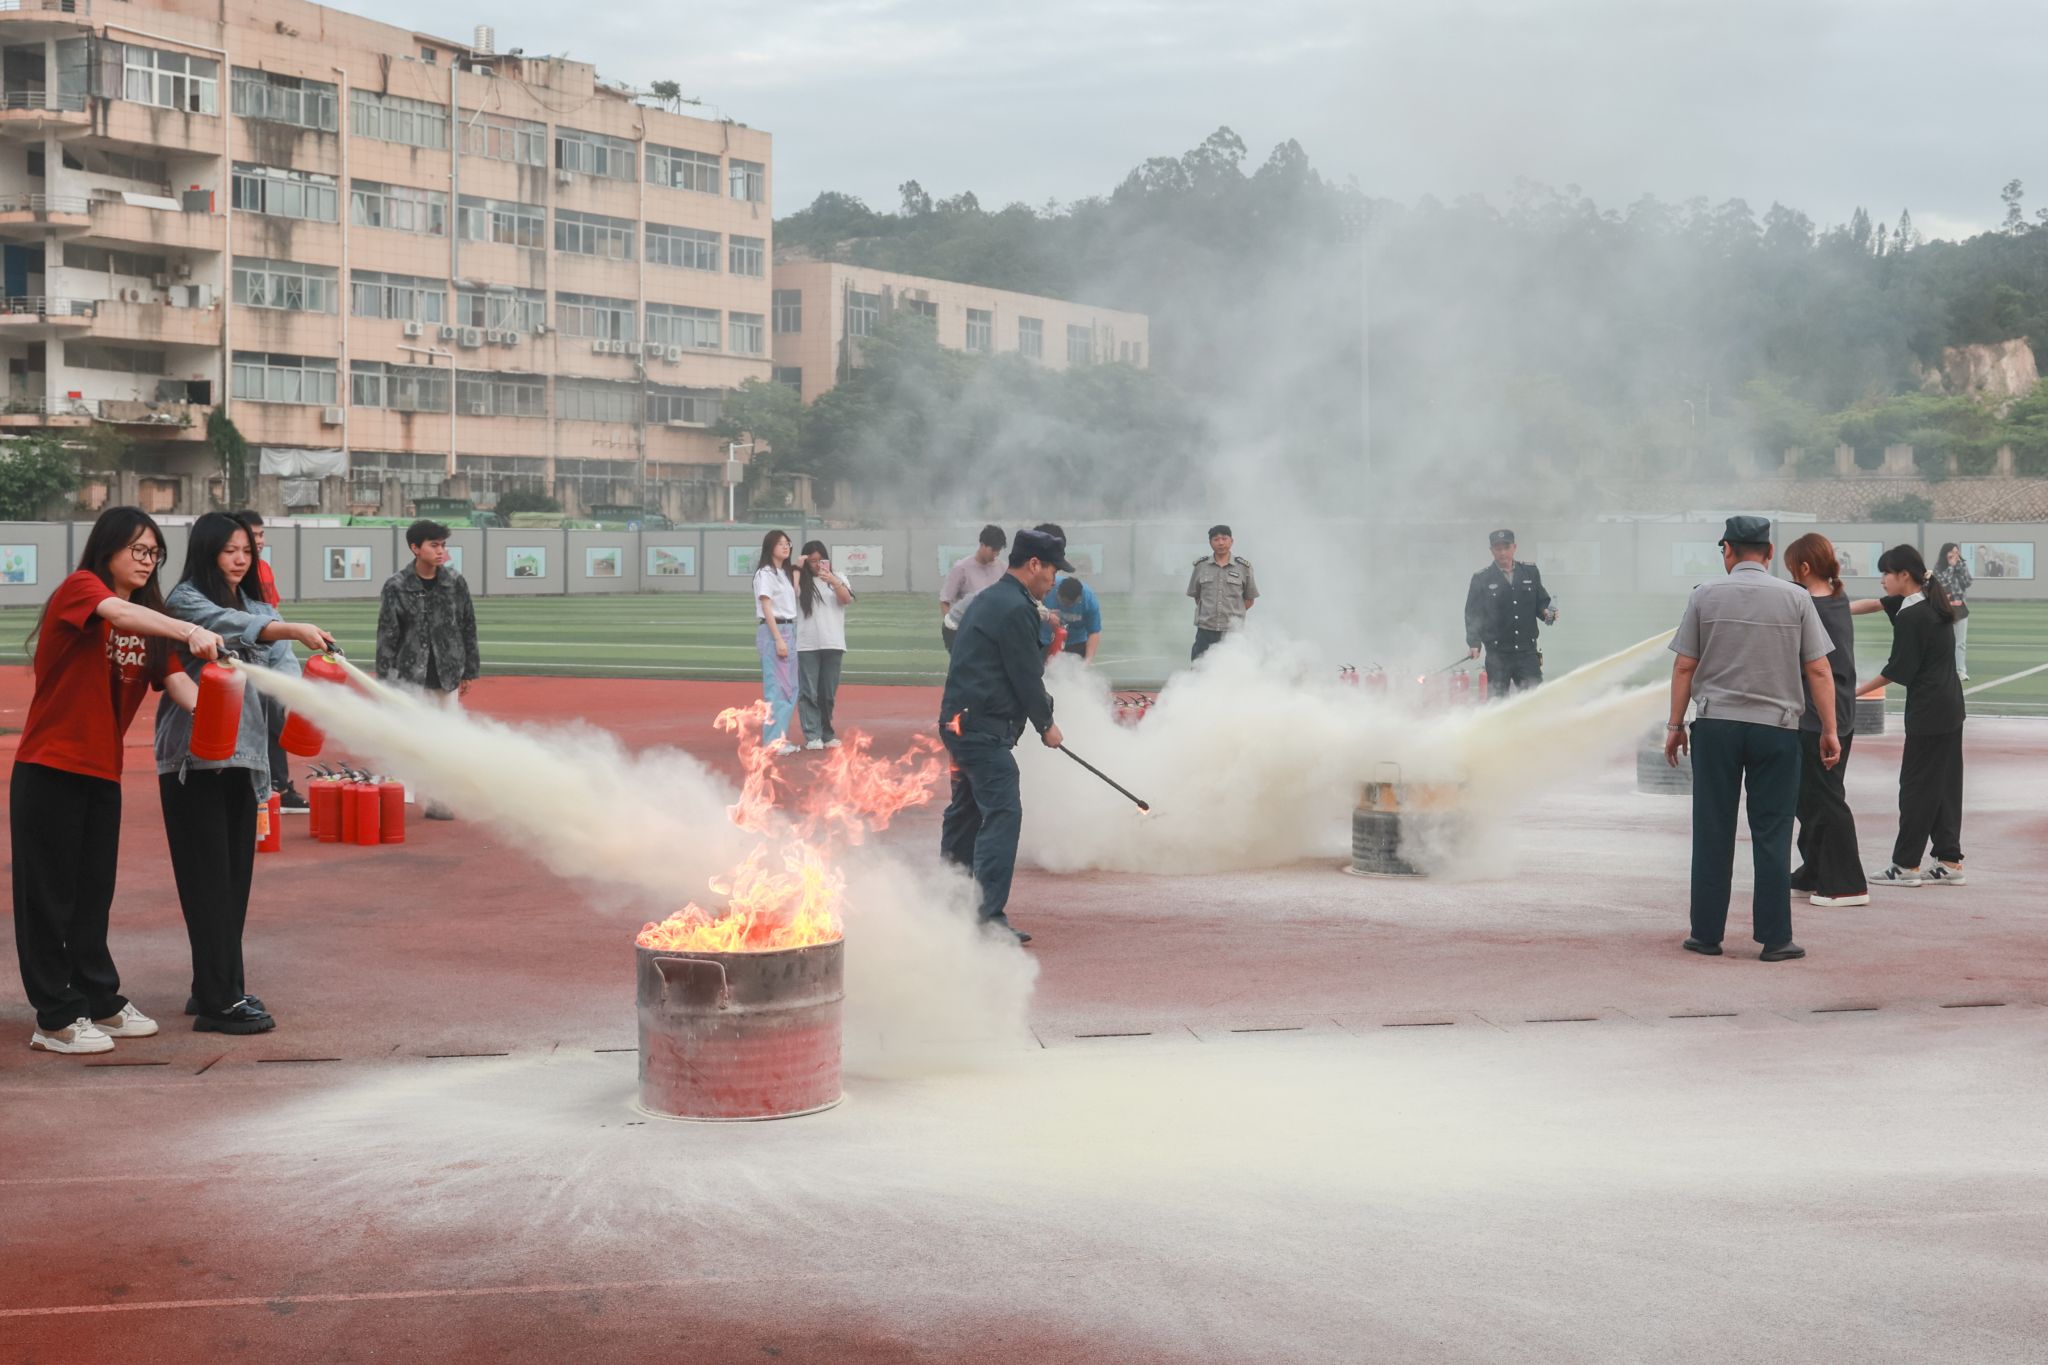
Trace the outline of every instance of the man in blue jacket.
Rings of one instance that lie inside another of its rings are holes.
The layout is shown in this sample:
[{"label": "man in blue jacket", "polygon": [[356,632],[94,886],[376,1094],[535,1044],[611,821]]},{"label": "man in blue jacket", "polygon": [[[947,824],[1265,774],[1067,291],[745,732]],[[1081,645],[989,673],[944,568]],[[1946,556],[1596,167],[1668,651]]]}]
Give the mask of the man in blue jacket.
[{"label": "man in blue jacket", "polygon": [[1074,572],[1065,557],[1065,538],[1034,530],[1017,532],[1010,551],[1008,573],[974,598],[962,618],[951,654],[941,703],[940,735],[953,763],[951,799],[942,819],[941,856],[971,872],[980,889],[980,919],[1027,942],[1031,936],[1012,927],[1006,916],[1022,819],[1019,772],[1012,750],[1028,723],[1038,730],[1046,747],[1059,748],[1062,739],[1043,680],[1039,602],[1052,587],[1057,572]]}]

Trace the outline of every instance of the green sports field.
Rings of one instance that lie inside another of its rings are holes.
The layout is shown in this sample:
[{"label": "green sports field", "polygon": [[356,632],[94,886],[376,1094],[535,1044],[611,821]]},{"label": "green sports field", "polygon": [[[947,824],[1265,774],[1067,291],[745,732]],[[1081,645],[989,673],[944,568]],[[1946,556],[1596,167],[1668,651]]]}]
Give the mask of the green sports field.
[{"label": "green sports field", "polygon": [[[757,677],[750,602],[738,595],[665,595],[480,599],[476,603],[486,673],[718,679]],[[1975,713],[2048,714],[2048,667],[2024,677],[2011,676],[2048,664],[2048,603],[1986,603],[1973,606],[1968,643],[1972,696]],[[863,683],[937,683],[945,670],[935,602],[922,596],[870,594],[862,597],[848,613],[847,681]],[[1150,686],[1185,664],[1191,632],[1188,602],[1182,597],[1103,597],[1106,628],[1097,663],[1118,686]],[[1546,634],[1546,667],[1551,676],[1672,626],[1682,603],[1646,599],[1579,599],[1571,606],[1568,625]],[[288,605],[288,615],[317,622],[335,633],[351,656],[367,661],[373,652],[376,602],[364,601]],[[1889,639],[1889,622],[1881,615],[1859,617],[1859,660],[1866,675],[1882,665]],[[0,610],[0,663],[24,661],[21,642],[34,620],[32,609]]]}]

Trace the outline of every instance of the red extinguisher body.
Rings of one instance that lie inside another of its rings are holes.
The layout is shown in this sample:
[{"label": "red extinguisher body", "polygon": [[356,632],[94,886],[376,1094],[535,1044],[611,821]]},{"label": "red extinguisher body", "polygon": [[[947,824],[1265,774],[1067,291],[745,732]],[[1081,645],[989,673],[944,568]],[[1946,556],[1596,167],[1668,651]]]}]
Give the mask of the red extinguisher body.
[{"label": "red extinguisher body", "polygon": [[[317,757],[324,746],[324,733],[298,711],[290,711],[287,716],[278,741],[286,752],[303,757]],[[346,683],[347,675],[342,666],[328,654],[315,654],[306,661],[302,671],[305,678],[317,682]]]},{"label": "red extinguisher body", "polygon": [[364,782],[355,785],[351,795],[351,801],[355,809],[353,842],[360,846],[376,846],[380,841],[380,813],[381,795],[377,783]]},{"label": "red extinguisher body", "polygon": [[308,796],[311,823],[314,837],[321,842],[339,842],[341,838],[341,824],[340,803],[343,784],[339,778],[326,777],[314,779],[309,783]]},{"label": "red extinguisher body", "polygon": [[338,812],[340,819],[340,842],[352,844],[356,842],[357,826],[359,808],[356,799],[356,793],[362,784],[352,781],[342,783],[339,791]]},{"label": "red extinguisher body", "polygon": [[281,839],[282,817],[281,794],[273,791],[264,803],[259,806],[258,817],[259,840],[257,846],[257,852],[281,852]]},{"label": "red extinguisher body", "polygon": [[380,801],[380,841],[387,844],[397,844],[405,842],[405,789],[403,783],[395,780],[386,780],[378,785]]},{"label": "red extinguisher body", "polygon": [[230,759],[234,754],[239,731],[246,677],[235,669],[211,662],[202,667],[198,687],[198,696],[192,715],[190,755],[206,762]]}]

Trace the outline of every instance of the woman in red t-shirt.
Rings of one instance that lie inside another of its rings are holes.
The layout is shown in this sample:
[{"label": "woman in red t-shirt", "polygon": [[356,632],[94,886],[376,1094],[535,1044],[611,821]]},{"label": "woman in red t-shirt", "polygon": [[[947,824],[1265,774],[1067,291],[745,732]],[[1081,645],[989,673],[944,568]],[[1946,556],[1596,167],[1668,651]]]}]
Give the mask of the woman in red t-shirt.
[{"label": "woman in red t-shirt", "polygon": [[179,641],[189,653],[212,660],[222,647],[218,635],[165,614],[156,574],[164,553],[162,534],[152,518],[133,506],[103,511],[88,537],[78,569],[55,588],[33,634],[35,687],[10,782],[14,927],[25,991],[38,1019],[30,1047],[60,1053],[105,1053],[116,1038],[150,1036],[158,1026],[122,996],[107,941],[119,843],[122,749],[126,730],[148,691],[161,688],[188,709],[196,699],[196,685],[176,667],[165,641]]}]

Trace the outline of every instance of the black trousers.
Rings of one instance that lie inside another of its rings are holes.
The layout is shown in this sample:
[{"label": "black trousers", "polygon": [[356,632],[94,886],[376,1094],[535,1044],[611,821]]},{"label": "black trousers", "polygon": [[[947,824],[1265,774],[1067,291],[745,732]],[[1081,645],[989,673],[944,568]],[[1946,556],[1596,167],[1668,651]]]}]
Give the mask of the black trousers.
[{"label": "black trousers", "polygon": [[1725,931],[1732,883],[1737,811],[1745,787],[1754,866],[1752,913],[1754,940],[1768,947],[1791,941],[1790,866],[1793,821],[1799,790],[1800,751],[1797,732],[1760,724],[1728,720],[1702,719],[1694,721],[1690,735],[1693,776],[1693,839],[1690,908],[1693,939],[1719,944]]},{"label": "black trousers", "polygon": [[979,916],[984,921],[1004,916],[1012,885],[1022,817],[1019,771],[1011,743],[972,728],[957,736],[942,726],[940,736],[952,761],[951,799],[942,816],[940,856],[970,872],[979,886]]},{"label": "black trousers", "polygon": [[221,1013],[245,995],[242,947],[254,862],[256,797],[249,769],[188,769],[181,782],[177,773],[159,775],[159,784],[164,823],[193,961],[192,993],[202,1012]]},{"label": "black trousers", "polygon": [[1902,868],[1916,868],[1931,842],[1934,858],[1956,864],[1964,860],[1960,842],[1963,776],[1962,729],[1939,735],[1906,735],[1900,768],[1899,829],[1892,856],[1894,864]]},{"label": "black trousers", "polygon": [[1190,656],[1191,662],[1200,658],[1210,648],[1221,642],[1225,637],[1225,632],[1196,627],[1195,637]]},{"label": "black trousers", "polygon": [[109,915],[115,887],[121,815],[120,783],[30,763],[16,762],[9,784],[13,874],[13,924],[25,993],[43,1030],[68,1027],[81,1017],[103,1019],[118,1014],[126,1004],[108,945]]},{"label": "black trousers", "polygon": [[268,732],[268,755],[271,791],[284,792],[290,785],[288,758],[281,744],[281,736],[288,710],[274,698],[265,696],[262,701]]},{"label": "black trousers", "polygon": [[1801,766],[1797,811],[1798,829],[1796,845],[1801,865],[1792,874],[1791,889],[1834,897],[1860,895],[1869,890],[1858,847],[1854,816],[1845,796],[1845,774],[1854,736],[1841,739],[1841,760],[1832,770],[1822,767],[1818,731],[1799,731]]},{"label": "black trousers", "polygon": [[1488,646],[1484,660],[1490,696],[1506,696],[1511,692],[1532,688],[1541,684],[1541,655],[1535,650],[1503,650]]},{"label": "black trousers", "polygon": [[942,641],[946,650],[950,655],[957,633],[956,629],[942,624],[941,631]]}]

